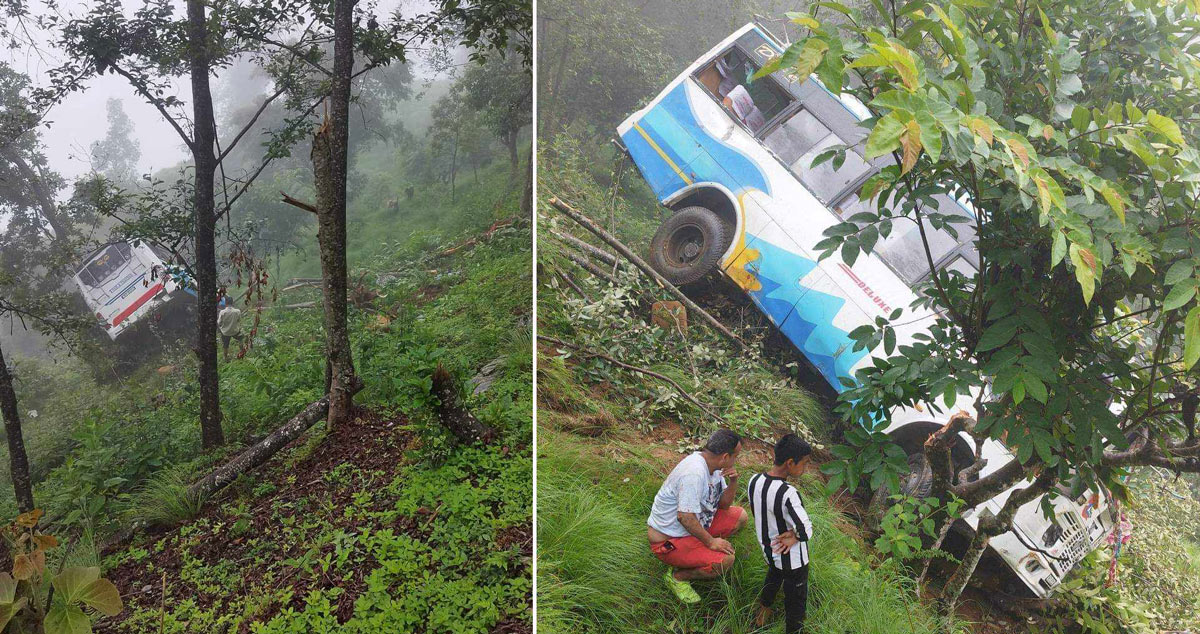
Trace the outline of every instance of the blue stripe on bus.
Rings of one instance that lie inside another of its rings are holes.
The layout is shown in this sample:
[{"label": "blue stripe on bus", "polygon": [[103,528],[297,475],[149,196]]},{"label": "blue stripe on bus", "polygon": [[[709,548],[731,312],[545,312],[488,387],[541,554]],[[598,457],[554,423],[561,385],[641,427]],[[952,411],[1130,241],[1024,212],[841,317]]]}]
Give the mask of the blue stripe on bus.
[{"label": "blue stripe on bus", "polygon": [[696,182],[718,182],[737,194],[748,189],[757,189],[770,195],[771,191],[768,181],[762,170],[755,161],[740,151],[725,144],[712,136],[701,126],[688,100],[685,84],[681,83],[666,95],[654,110],[661,108],[682,127],[713,161],[697,161],[684,169],[694,174]]},{"label": "blue stripe on bus", "polygon": [[638,169],[659,200],[663,200],[670,194],[683,188],[686,184],[670,165],[665,162],[636,129],[631,129],[622,137],[622,141]]},{"label": "blue stripe on bus", "polygon": [[848,299],[813,289],[803,283],[804,279],[817,268],[817,263],[801,254],[774,245],[764,240],[748,237],[748,246],[759,251],[759,256],[748,265],[763,288],[749,293],[752,299],[803,355],[811,362],[834,389],[840,392],[847,390],[838,377],[852,378],[852,367],[870,352],[866,348],[853,352],[854,342],[845,331],[834,325],[834,319]]},{"label": "blue stripe on bus", "polygon": [[107,306],[122,298],[139,282],[145,278],[145,273],[144,272],[126,286],[124,288],[105,304]]}]

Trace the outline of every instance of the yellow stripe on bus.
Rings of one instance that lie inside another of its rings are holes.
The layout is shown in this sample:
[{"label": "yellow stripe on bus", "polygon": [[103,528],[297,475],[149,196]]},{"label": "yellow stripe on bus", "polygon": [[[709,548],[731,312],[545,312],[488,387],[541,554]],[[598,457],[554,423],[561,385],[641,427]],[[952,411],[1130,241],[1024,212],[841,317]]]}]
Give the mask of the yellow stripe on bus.
[{"label": "yellow stripe on bus", "polygon": [[636,121],[633,126],[641,135],[646,141],[663,159],[683,180],[688,185],[692,184],[693,180],[686,175],[681,169],[665,152],[648,134]]}]

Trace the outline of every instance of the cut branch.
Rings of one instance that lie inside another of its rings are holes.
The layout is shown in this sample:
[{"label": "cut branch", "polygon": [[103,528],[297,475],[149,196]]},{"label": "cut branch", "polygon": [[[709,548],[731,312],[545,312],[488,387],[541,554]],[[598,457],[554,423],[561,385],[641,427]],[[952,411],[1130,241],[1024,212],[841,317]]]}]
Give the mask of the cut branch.
[{"label": "cut branch", "polygon": [[749,346],[710,314],[696,304],[625,245],[589,218],[556,197],[552,197],[548,202],[553,206],[615,249],[618,253],[665,289],[691,311],[699,315],[719,332],[742,349],[748,350]]},{"label": "cut branch", "polygon": [[314,214],[318,214],[318,210],[314,205],[294,198],[281,191],[282,201],[288,204],[310,212]]},{"label": "cut branch", "polygon": [[562,233],[550,228],[549,233],[560,241],[570,245],[583,252],[601,261],[610,266],[615,266],[618,261],[616,256],[579,238],[568,233]]},{"label": "cut branch", "polygon": [[578,345],[551,337],[539,334],[537,339],[559,346],[574,350],[585,356],[599,358],[619,367],[653,377],[668,383],[682,396],[706,414],[721,423],[725,422],[723,418],[704,405],[672,379],[660,373],[623,362],[605,354],[589,350]]}]

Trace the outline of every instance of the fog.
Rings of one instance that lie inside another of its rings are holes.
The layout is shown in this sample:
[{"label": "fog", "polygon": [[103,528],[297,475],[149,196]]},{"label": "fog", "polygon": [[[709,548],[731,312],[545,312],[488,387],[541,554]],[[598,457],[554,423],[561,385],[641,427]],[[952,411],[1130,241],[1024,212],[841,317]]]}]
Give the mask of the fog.
[{"label": "fog", "polygon": [[[111,73],[89,79],[82,90],[71,93],[51,110],[40,130],[49,167],[70,181],[91,171],[90,146],[105,135],[108,126],[105,105],[108,99],[119,99],[126,114],[135,122],[135,139],[142,151],[136,167],[139,174],[152,173],[187,159],[186,148],[177,134],[154,107],[141,98],[123,77]],[[35,85],[46,85],[47,72],[62,61],[62,52],[54,46],[53,35],[26,21],[21,32],[31,36],[31,45],[5,49],[0,60],[11,65],[13,69],[28,75]],[[247,68],[221,69],[214,77],[214,101],[227,106],[239,100],[250,101],[262,92],[241,92],[249,84],[229,76],[247,72]],[[426,0],[383,0],[375,5],[381,14],[398,9],[408,16],[428,10],[432,5]],[[426,81],[446,76],[445,72],[436,71],[428,61],[419,55],[409,64],[416,79]],[[94,3],[68,0],[60,4],[60,13],[65,16],[84,15]],[[190,85],[174,85],[174,94],[188,104],[190,95]],[[457,63],[465,62],[465,51],[458,49],[451,54]],[[142,3],[128,1],[123,4],[129,14]],[[264,88],[263,78],[253,78]]]}]

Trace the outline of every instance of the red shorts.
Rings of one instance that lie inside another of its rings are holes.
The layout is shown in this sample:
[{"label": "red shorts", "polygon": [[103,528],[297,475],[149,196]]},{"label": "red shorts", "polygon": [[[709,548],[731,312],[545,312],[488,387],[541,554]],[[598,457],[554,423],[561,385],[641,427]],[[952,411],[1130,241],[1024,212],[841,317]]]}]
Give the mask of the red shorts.
[{"label": "red shorts", "polygon": [[[696,537],[690,535],[685,537],[675,538],[659,543],[651,544],[651,550],[657,558],[673,568],[686,569],[699,568],[706,572],[711,572],[714,565],[723,561],[727,555],[726,553],[709,549]],[[738,522],[745,514],[745,510],[738,506],[731,506],[726,509],[718,509],[708,530],[713,537],[726,537],[731,535]]]}]

